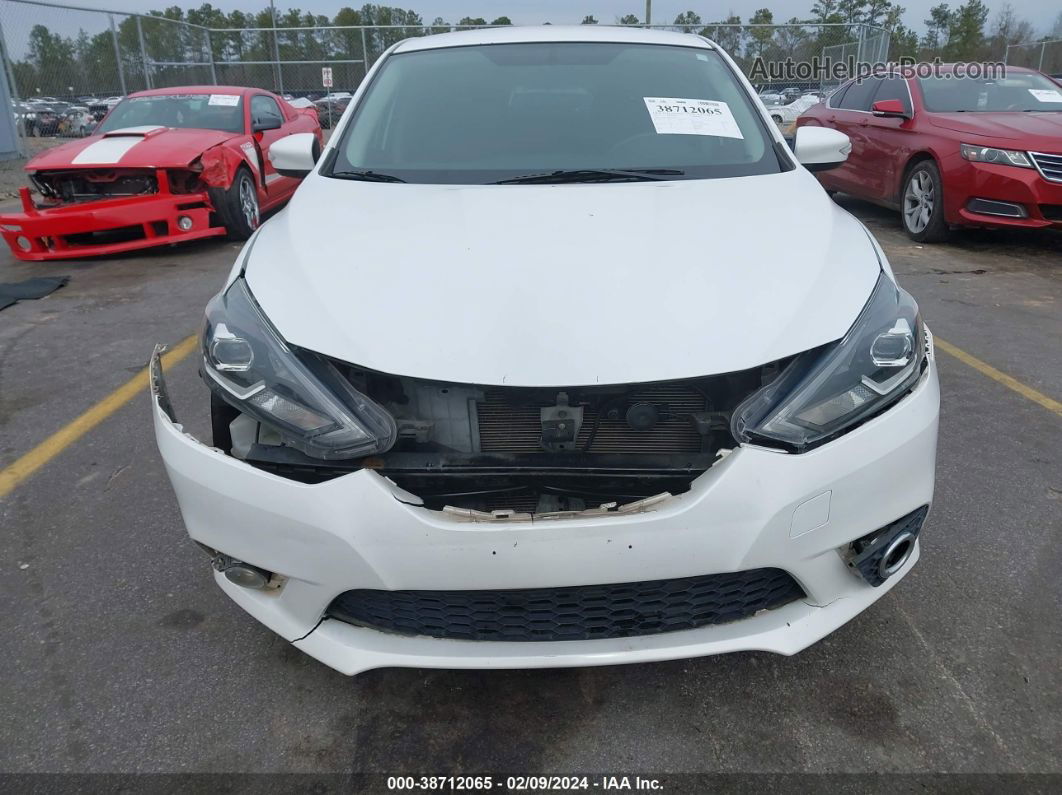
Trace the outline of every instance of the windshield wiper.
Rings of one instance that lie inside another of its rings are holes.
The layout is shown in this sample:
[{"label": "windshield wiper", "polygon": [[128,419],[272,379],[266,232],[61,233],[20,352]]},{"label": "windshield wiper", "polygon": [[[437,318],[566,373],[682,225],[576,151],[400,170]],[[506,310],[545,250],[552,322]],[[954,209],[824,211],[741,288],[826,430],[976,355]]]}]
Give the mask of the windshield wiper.
[{"label": "windshield wiper", "polygon": [[681,176],[685,174],[683,170],[658,168],[656,169],[593,169],[559,170],[548,172],[528,174],[498,181],[492,184],[578,183],[583,182],[626,181],[653,181],[672,176]]},{"label": "windshield wiper", "polygon": [[334,171],[328,176],[344,179],[356,180],[374,182],[403,183],[407,181],[389,174],[381,173],[370,170],[347,170],[345,171]]}]

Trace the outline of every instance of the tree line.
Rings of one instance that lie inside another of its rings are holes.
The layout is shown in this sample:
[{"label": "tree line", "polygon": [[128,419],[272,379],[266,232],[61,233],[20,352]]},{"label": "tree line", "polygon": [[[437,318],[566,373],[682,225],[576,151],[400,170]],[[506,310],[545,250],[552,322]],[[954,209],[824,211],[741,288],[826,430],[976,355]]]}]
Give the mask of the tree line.
[{"label": "tree line", "polygon": [[[207,3],[188,10],[175,5],[140,17],[116,17],[113,34],[105,15],[100,15],[100,31],[65,37],[42,24],[32,25],[24,55],[10,64],[18,96],[118,93],[123,76],[127,91],[160,86],[218,82],[305,91],[321,85],[320,65],[332,64],[336,88],[353,89],[365,72],[366,64],[395,42],[411,36],[450,30],[453,26],[470,27],[512,24],[509,17],[463,17],[452,24],[439,16],[427,23],[416,11],[374,4],[342,8],[332,17],[291,9],[272,16],[269,7],[255,13],[225,12]],[[815,0],[807,16],[776,19],[770,8],[757,9],[746,21],[734,14],[708,21],[692,10],[679,14],[671,24],[715,39],[746,68],[755,57],[806,59],[832,46],[847,54],[845,47],[881,28],[890,30],[889,60],[905,56],[918,59],[971,60],[1002,59],[1007,45],[1036,39],[1038,33],[1005,2],[992,19],[984,0],[968,0],[956,6],[942,3],[932,8],[921,35],[904,23],[905,8],[889,0]],[[642,24],[637,15],[630,12],[607,22],[628,25]],[[1052,31],[1045,31],[1042,38],[1062,37],[1062,12]],[[327,27],[378,26],[364,30],[331,30]],[[582,24],[600,24],[599,20],[588,14]],[[285,64],[279,69],[270,63],[277,57]]]}]

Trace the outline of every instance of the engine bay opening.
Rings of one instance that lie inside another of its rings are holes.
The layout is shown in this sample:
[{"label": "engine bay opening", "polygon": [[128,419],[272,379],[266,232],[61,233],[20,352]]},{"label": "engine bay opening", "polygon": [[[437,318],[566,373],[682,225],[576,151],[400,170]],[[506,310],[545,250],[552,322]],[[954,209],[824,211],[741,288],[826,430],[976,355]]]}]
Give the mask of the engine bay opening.
[{"label": "engine bay opening", "polygon": [[356,460],[318,460],[291,447],[275,432],[213,396],[214,445],[264,470],[304,482],[318,482],[360,469],[374,469],[434,510],[533,515],[611,510],[661,495],[677,495],[689,490],[691,482],[737,445],[729,428],[732,412],[748,396],[779,376],[790,358],[744,371],[675,381],[597,386],[549,387],[503,387],[429,381],[375,372],[335,361],[331,362],[354,389],[374,400],[394,417],[398,430],[397,442],[388,451]]},{"label": "engine bay opening", "polygon": [[[35,172],[28,177],[44,201],[42,208],[109,199],[127,198],[160,193],[159,172],[150,168],[81,168],[73,169]],[[205,190],[199,172],[191,169],[169,169],[164,171],[165,189],[172,194],[191,194]]]}]

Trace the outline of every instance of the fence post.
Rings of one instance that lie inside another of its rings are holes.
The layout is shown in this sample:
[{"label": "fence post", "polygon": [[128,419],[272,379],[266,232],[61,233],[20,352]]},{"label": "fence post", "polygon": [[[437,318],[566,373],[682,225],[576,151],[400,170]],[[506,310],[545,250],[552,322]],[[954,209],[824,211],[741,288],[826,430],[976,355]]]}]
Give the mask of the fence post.
[{"label": "fence post", "polygon": [[151,69],[148,62],[142,28],[140,15],[136,15],[136,21],[137,31],[145,80],[145,85],[147,89],[152,89]]},{"label": "fence post", "polygon": [[1043,66],[1046,47],[1046,40],[1041,43],[1041,53],[1039,61],[1038,71],[1043,72]]},{"label": "fence post", "polygon": [[274,4],[274,0],[270,0],[270,9],[273,31],[273,41],[274,57],[276,64],[276,83],[277,89],[276,93],[283,95],[284,91],[282,72],[282,67],[280,59],[278,37]]},{"label": "fence post", "polygon": [[[18,88],[15,81],[13,69],[8,53],[5,34],[0,24],[0,56],[3,60],[3,66],[8,85],[9,98],[17,102],[19,98]],[[15,135],[15,145],[20,156],[27,157],[28,152],[24,138],[26,134],[25,125],[13,120],[13,128]]]},{"label": "fence post", "polygon": [[215,62],[213,54],[211,30],[205,29],[207,48],[209,56],[209,62],[212,85],[218,85]]},{"label": "fence post", "polygon": [[365,28],[364,26],[360,28],[363,52],[363,64],[366,75],[367,75],[370,64],[369,55],[367,48],[367,41]]},{"label": "fence post", "polygon": [[127,92],[119,42],[113,16],[114,15],[108,14],[115,54],[119,80],[122,95],[125,96]]}]

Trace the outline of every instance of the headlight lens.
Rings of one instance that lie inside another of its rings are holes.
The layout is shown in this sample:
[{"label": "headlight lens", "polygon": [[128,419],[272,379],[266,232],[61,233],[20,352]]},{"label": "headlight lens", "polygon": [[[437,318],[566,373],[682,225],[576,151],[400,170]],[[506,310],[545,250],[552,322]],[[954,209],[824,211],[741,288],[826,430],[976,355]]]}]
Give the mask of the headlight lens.
[{"label": "headlight lens", "polygon": [[734,412],[732,430],[739,441],[781,446],[798,452],[834,437],[900,399],[919,379],[925,354],[924,331],[915,300],[882,273],[868,303],[854,325],[841,341],[798,357],[776,380],[753,395]]},{"label": "headlight lens", "polygon": [[328,361],[312,356],[297,357],[267,320],[251,294],[242,277],[208,304],[202,339],[203,369],[208,383],[226,402],[278,431],[287,443],[310,456],[325,459],[355,458],[390,449],[398,433],[392,416],[372,400],[353,389]]},{"label": "headlight lens", "polygon": [[970,161],[1032,168],[1033,166],[1026,154],[1021,151],[1009,150],[991,147],[985,147],[968,144],[961,144],[960,150],[963,158]]}]

